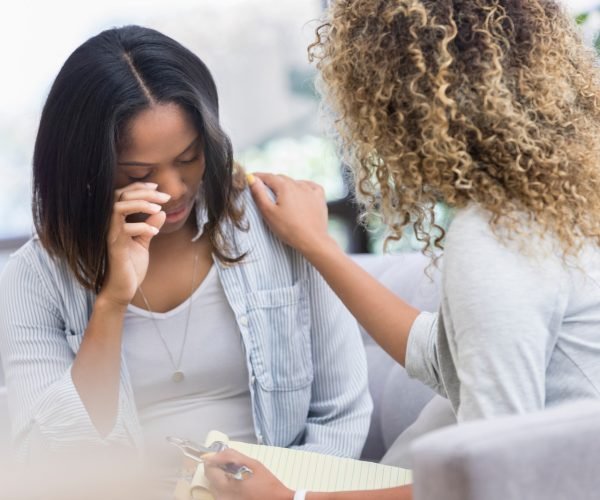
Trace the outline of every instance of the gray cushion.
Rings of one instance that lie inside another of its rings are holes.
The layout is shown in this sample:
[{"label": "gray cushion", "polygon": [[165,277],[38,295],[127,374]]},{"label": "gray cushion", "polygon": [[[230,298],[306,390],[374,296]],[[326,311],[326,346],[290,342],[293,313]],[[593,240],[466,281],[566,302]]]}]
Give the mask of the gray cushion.
[{"label": "gray cushion", "polygon": [[[418,415],[413,418],[414,422],[405,429],[401,434],[397,433],[394,441],[390,444],[386,442],[387,452],[381,460],[382,465],[383,464],[412,469],[411,454],[410,445],[419,438],[429,433],[451,425],[456,424],[456,417],[449,401],[441,396],[436,395],[426,404]],[[389,424],[383,426],[384,430],[384,434],[389,433],[389,437],[395,435],[389,432],[388,428]],[[384,415],[390,414],[388,411],[383,411]]]},{"label": "gray cushion", "polygon": [[[429,388],[425,386],[418,380],[410,378],[404,368],[396,363],[389,371],[381,399],[381,413],[380,417],[382,434],[385,448],[389,449],[398,437],[402,433],[421,419],[420,415],[435,393]],[[430,430],[438,429],[434,427]]]},{"label": "gray cushion", "polygon": [[[432,391],[420,382],[409,378],[403,368],[382,350],[366,332],[362,330],[367,356],[369,375],[369,387],[374,403],[374,409],[367,441],[361,458],[372,461],[378,461],[400,433],[404,431],[416,418],[423,407],[433,395]],[[428,277],[425,271],[430,262],[429,258],[417,252],[408,252],[396,255],[352,255],[353,259],[386,287],[412,305],[422,310],[435,311],[439,304],[438,282],[439,278],[439,270],[431,269]]]},{"label": "gray cushion", "polygon": [[412,449],[413,458],[414,500],[597,500],[600,496],[600,402],[583,401],[531,414],[461,424],[429,434],[414,443]]}]

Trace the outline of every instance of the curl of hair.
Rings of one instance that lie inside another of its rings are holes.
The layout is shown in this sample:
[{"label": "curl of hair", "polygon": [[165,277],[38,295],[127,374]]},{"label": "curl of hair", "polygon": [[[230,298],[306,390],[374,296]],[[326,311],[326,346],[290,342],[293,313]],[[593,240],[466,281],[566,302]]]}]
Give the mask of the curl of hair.
[{"label": "curl of hair", "polygon": [[335,0],[326,19],[317,29],[317,39],[309,48],[309,58],[316,60],[321,76],[319,87],[332,118],[343,156],[356,175],[356,193],[368,213],[379,213],[390,230],[390,239],[399,239],[407,225],[412,224],[427,253],[443,241],[444,232],[436,223],[433,208],[440,201],[455,209],[475,202],[491,213],[492,230],[513,236],[532,230],[541,235],[548,232],[556,236],[564,253],[575,253],[586,240],[600,245],[600,86],[592,52],[583,46],[570,19],[553,0]]}]

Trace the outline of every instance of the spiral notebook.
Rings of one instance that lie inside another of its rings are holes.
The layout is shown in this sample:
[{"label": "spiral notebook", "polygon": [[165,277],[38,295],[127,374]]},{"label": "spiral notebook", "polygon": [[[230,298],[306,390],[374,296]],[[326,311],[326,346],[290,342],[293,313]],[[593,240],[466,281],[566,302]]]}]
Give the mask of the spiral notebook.
[{"label": "spiral notebook", "polygon": [[[290,489],[305,489],[313,491],[344,491],[388,488],[409,484],[412,479],[410,470],[369,462],[343,458],[305,451],[232,441],[224,434],[217,431],[210,431],[204,444],[208,446],[216,441],[222,441],[232,448],[261,462]],[[200,463],[190,484],[177,486],[176,500],[214,500],[208,489],[208,482],[204,474],[204,466]]]}]

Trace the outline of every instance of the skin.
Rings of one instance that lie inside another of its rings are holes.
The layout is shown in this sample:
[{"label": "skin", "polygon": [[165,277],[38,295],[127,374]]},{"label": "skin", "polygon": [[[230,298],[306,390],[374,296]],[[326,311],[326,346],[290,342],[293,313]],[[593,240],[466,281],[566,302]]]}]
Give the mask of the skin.
[{"label": "skin", "polygon": [[[228,449],[213,455],[205,456],[205,474],[210,483],[211,490],[217,500],[293,500],[294,491],[286,487],[259,462],[231,449]],[[306,500],[410,500],[412,497],[410,485],[404,487],[365,491],[339,492],[307,492]],[[240,481],[229,478],[226,473],[216,467],[228,463],[245,464],[253,471],[253,476]]]},{"label": "skin", "polygon": [[205,168],[201,138],[187,115],[176,104],[156,104],[133,117],[127,129],[127,141],[118,155],[114,202],[108,239],[109,270],[104,286],[98,295],[78,353],[72,368],[72,379],[93,423],[101,435],[106,436],[114,426],[117,414],[123,321],[129,303],[146,308],[138,290],[141,284],[153,311],[165,312],[184,302],[190,295],[190,276],[195,255],[199,256],[196,275],[192,278],[194,290],[204,280],[212,264],[212,247],[205,236],[194,242],[190,241],[197,231],[193,208],[195,196],[200,188]]},{"label": "skin", "polygon": [[[399,363],[404,364],[408,339],[411,327],[419,312],[393,294],[348,257],[327,232],[327,206],[323,189],[315,183],[307,181],[295,181],[283,175],[258,174],[248,177],[254,199],[265,220],[273,232],[286,243],[301,252],[316,268],[356,318],[376,341]],[[206,474],[217,500],[257,500],[267,498],[278,500],[293,500],[294,493],[287,488],[260,463],[232,450],[227,450],[206,458]],[[307,500],[408,500],[412,498],[412,486],[405,486],[391,489],[353,492],[311,492],[307,494]],[[248,465],[254,472],[252,477],[243,481],[230,480],[217,466],[230,462]],[[276,200],[272,201],[264,185],[274,192]]]}]

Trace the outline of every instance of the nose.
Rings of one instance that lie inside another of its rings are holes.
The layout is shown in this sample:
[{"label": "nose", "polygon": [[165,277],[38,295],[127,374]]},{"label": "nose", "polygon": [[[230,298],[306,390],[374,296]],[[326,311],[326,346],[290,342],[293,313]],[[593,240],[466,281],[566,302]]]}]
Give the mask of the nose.
[{"label": "nose", "polygon": [[167,167],[164,167],[156,178],[156,182],[158,183],[158,190],[171,195],[171,200],[174,201],[179,199],[186,194],[188,189],[185,181],[181,174],[181,171],[171,165]]}]

